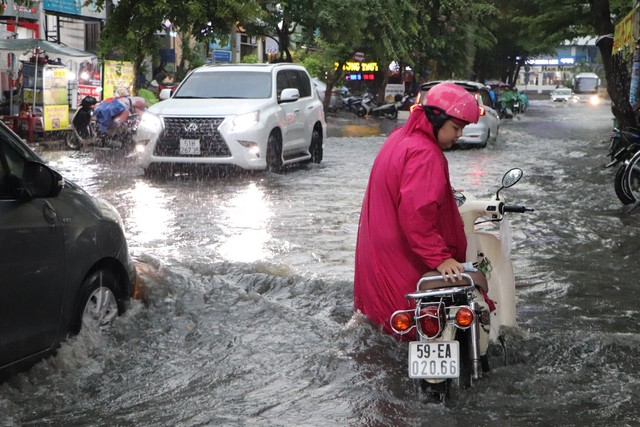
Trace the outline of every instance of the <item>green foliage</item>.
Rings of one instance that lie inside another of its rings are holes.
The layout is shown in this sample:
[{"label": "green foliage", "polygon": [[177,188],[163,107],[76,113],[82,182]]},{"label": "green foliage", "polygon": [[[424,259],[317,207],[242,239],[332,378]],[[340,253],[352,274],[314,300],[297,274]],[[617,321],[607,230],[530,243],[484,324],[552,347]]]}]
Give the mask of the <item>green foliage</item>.
[{"label": "green foliage", "polygon": [[[510,82],[527,59],[546,53],[552,53],[563,40],[584,35],[606,34],[614,29],[612,22],[603,22],[602,16],[610,16],[613,22],[622,18],[632,7],[628,0],[478,0],[471,2],[464,0],[245,0],[187,0],[183,2],[164,0],[120,0],[114,8],[101,36],[100,55],[133,61],[138,67],[145,56],[158,53],[157,33],[165,20],[171,21],[185,41],[194,39],[205,43],[214,38],[227,40],[233,22],[249,35],[279,38],[281,60],[302,62],[313,75],[325,79],[330,88],[342,79],[341,67],[334,67],[351,59],[355,52],[365,52],[367,60],[385,64],[396,61],[400,64],[412,66],[417,73],[430,79],[455,77],[482,80],[496,77]],[[176,78],[202,63],[205,55],[203,46],[186,43]],[[243,61],[252,62],[259,59],[249,55]],[[107,0],[97,0],[98,6],[104,7]]]},{"label": "green foliage", "polygon": [[151,106],[159,101],[156,95],[151,91],[147,89],[143,88],[140,88],[138,92],[138,96],[142,97],[145,99],[147,106]]},{"label": "green foliage", "polygon": [[251,55],[246,55],[242,58],[242,62],[245,63],[259,63],[258,56],[254,54],[249,54]]},{"label": "green foliage", "polygon": [[324,64],[320,56],[316,54],[308,55],[303,58],[301,62],[310,74],[311,76],[316,77],[320,77],[326,74],[327,65],[332,65],[330,64]]}]

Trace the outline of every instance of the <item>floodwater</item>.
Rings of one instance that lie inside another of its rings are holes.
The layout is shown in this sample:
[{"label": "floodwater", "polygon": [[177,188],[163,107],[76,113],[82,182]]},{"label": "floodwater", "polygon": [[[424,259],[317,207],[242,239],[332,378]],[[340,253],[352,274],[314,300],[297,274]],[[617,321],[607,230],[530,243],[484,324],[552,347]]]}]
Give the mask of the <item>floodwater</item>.
[{"label": "floodwater", "polygon": [[133,160],[110,152],[47,151],[42,155],[65,176],[114,204],[124,219],[130,247],[148,289],[144,303],[136,300],[106,335],[87,331],[63,344],[57,355],[0,385],[0,424],[31,426],[310,426],[527,425],[639,425],[640,417],[636,396],[640,394],[640,336],[638,329],[640,291],[638,287],[639,212],[625,213],[615,195],[612,170],[605,169],[608,135],[613,123],[609,105],[563,104],[535,101],[520,119],[503,121],[497,141],[484,149],[461,149],[447,153],[453,185],[482,197],[496,191],[503,173],[514,166],[524,169],[523,181],[502,193],[512,203],[534,207],[536,212],[511,216],[514,244],[512,253],[517,285],[518,328],[508,333],[506,366],[497,345],[491,348],[491,373],[469,389],[460,391],[445,405],[426,402],[416,381],[407,378],[406,347],[359,319],[351,322],[354,249],[360,205],[372,160],[393,124],[332,118],[325,146],[325,162],[284,173],[147,180]]}]

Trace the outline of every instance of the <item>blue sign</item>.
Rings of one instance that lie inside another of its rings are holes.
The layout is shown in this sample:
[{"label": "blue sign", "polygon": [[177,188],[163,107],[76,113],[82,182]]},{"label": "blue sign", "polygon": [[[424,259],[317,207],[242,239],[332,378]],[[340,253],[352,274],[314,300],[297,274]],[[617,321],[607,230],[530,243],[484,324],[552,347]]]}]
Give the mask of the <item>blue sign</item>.
[{"label": "blue sign", "polygon": [[231,62],[231,51],[225,50],[214,50],[212,55],[214,63],[215,62]]}]

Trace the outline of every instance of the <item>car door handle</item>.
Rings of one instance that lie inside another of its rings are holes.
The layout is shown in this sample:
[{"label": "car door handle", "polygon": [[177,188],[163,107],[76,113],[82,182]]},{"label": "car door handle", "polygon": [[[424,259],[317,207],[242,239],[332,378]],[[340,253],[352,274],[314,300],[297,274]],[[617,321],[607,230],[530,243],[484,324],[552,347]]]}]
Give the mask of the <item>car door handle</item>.
[{"label": "car door handle", "polygon": [[56,211],[55,210],[48,201],[44,200],[43,211],[43,215],[47,222],[48,222],[53,225],[56,225],[57,220],[58,216]]},{"label": "car door handle", "polygon": [[296,109],[295,108],[294,113],[299,113],[300,109],[298,109],[300,108]]}]

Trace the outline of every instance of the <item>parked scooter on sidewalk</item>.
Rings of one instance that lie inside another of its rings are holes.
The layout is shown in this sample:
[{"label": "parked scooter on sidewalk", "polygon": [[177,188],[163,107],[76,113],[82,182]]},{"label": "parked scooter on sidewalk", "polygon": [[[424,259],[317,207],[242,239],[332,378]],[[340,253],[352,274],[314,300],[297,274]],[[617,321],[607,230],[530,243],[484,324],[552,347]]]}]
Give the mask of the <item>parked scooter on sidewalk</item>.
[{"label": "parked scooter on sidewalk", "polygon": [[[503,336],[507,328],[516,328],[515,279],[510,258],[509,224],[504,215],[509,212],[525,213],[534,210],[523,206],[506,205],[499,192],[517,183],[524,173],[518,168],[507,171],[503,178],[501,187],[492,198],[484,200],[477,199],[468,194],[455,193],[468,242],[466,271],[483,271],[488,281],[488,290],[475,281],[471,274],[464,273],[462,281],[444,281],[441,275],[426,275],[417,282],[416,291],[406,295],[409,308],[396,311],[391,317],[390,324],[393,331],[400,335],[415,331],[416,340],[409,343],[408,366],[409,377],[420,379],[421,387],[424,392],[442,402],[446,400],[453,384],[463,388],[469,387],[489,370],[487,351],[489,342],[499,340],[505,346]],[[485,222],[501,222],[500,237],[493,233],[479,230],[476,226]]]},{"label": "parked scooter on sidewalk", "polygon": [[620,165],[614,178],[614,188],[617,196],[624,205],[635,203],[636,199],[629,186],[629,173],[627,169],[632,159],[636,153],[640,151],[640,131],[633,129],[626,130],[624,131],[618,128],[613,128],[610,137],[610,146],[608,154],[611,161],[604,166],[607,168]]},{"label": "parked scooter on sidewalk", "polygon": [[349,92],[343,94],[343,101],[342,108],[346,110],[357,114],[357,113],[361,106],[363,98],[362,96],[354,95]]},{"label": "parked scooter on sidewalk", "polygon": [[363,99],[361,107],[357,114],[360,116],[385,117],[392,120],[398,118],[398,112],[402,107],[409,96],[407,95],[403,96],[398,94],[394,96],[394,102],[376,105],[374,95],[369,93]]}]

